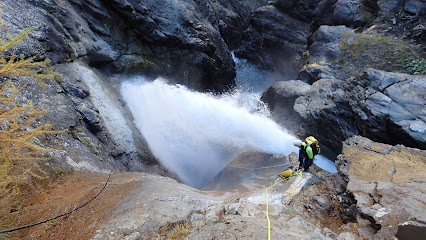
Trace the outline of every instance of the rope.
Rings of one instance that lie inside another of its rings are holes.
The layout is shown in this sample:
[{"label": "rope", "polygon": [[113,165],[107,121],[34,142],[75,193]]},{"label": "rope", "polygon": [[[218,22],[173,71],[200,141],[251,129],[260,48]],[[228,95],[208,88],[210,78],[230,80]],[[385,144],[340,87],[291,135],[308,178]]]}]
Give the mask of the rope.
[{"label": "rope", "polygon": [[291,164],[289,163],[285,163],[287,164],[281,164],[272,166],[264,167],[260,167],[254,168],[244,167],[232,165],[227,165],[230,167],[236,168],[247,169],[260,169],[271,168],[281,166],[287,166]]},{"label": "rope", "polygon": [[62,217],[72,213],[77,210],[85,206],[99,196],[102,191],[104,190],[108,183],[110,179],[112,172],[112,170],[109,175],[107,180],[101,190],[92,198],[81,205],[77,207],[72,210],[67,212],[60,215],[58,215],[49,219],[35,223],[26,225],[12,229],[1,231],[0,230],[0,234],[7,233],[23,229],[39,225],[56,219],[60,217]]},{"label": "rope", "polygon": [[268,195],[268,189],[272,187],[281,182],[282,182],[286,181],[290,179],[290,177],[297,175],[298,176],[302,176],[303,178],[303,174],[302,171],[297,171],[299,172],[294,172],[292,175],[277,182],[273,184],[267,188],[266,189],[266,211],[268,226],[268,240],[270,240],[271,239],[270,234],[271,233],[270,226],[270,222],[268,210],[269,210]]}]

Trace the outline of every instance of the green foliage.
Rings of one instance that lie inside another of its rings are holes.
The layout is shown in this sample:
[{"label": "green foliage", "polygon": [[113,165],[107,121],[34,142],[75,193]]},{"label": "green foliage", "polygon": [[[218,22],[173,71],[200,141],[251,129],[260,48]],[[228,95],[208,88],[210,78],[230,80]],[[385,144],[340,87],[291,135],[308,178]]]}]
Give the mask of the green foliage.
[{"label": "green foliage", "polygon": [[399,72],[414,75],[420,75],[425,74],[425,68],[426,70],[424,54],[420,47],[410,44],[405,41],[384,36],[379,36],[367,34],[356,34],[346,33],[343,38],[340,45],[342,52],[342,56],[335,61],[342,66],[342,70],[348,75],[355,75],[365,68],[369,67],[390,72]]},{"label": "green foliage", "polygon": [[410,60],[412,59],[408,59],[405,61],[404,68],[408,71],[413,73],[413,75],[426,75],[426,60],[424,59],[416,59]]}]

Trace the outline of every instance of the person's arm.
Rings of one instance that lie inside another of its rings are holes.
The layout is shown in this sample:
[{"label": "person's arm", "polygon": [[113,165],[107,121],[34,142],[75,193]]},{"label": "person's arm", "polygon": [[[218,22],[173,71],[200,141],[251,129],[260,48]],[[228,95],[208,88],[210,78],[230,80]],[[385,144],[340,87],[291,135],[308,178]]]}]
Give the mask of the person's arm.
[{"label": "person's arm", "polygon": [[306,149],[307,154],[309,158],[309,159],[313,159],[314,156],[313,153],[311,146],[308,146]]}]

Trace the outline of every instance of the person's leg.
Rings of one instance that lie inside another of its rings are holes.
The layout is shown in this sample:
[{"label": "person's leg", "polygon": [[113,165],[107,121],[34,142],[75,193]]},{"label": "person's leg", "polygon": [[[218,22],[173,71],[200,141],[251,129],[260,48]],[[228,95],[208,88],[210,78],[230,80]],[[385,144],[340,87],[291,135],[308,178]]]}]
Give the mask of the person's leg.
[{"label": "person's leg", "polygon": [[299,149],[299,167],[302,168],[303,168],[303,159],[304,161],[303,157],[302,150]]},{"label": "person's leg", "polygon": [[313,159],[307,159],[304,161],[304,165],[306,166],[303,167],[305,171],[308,171],[309,167],[312,165],[313,161]]}]

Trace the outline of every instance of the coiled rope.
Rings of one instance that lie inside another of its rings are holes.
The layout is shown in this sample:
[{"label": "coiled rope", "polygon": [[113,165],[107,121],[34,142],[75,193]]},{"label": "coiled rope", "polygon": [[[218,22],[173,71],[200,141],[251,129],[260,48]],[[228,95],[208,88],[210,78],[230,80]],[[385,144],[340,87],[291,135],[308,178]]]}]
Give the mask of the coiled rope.
[{"label": "coiled rope", "polygon": [[272,187],[281,182],[283,182],[289,180],[291,177],[296,175],[299,176],[303,177],[303,175],[302,171],[296,171],[295,173],[294,171],[292,175],[281,180],[273,184],[267,188],[266,189],[266,211],[268,226],[268,240],[270,240],[271,239],[270,234],[271,233],[270,226],[270,221],[268,212],[269,208],[268,197],[268,189]]},{"label": "coiled rope", "polygon": [[70,214],[81,208],[85,206],[99,196],[101,192],[105,189],[110,179],[112,172],[112,170],[109,175],[107,180],[102,188],[96,195],[86,202],[70,211],[67,212],[60,215],[58,215],[49,219],[35,223],[26,225],[19,227],[2,231],[0,231],[0,234],[7,233],[23,229],[39,225],[56,219]]}]

